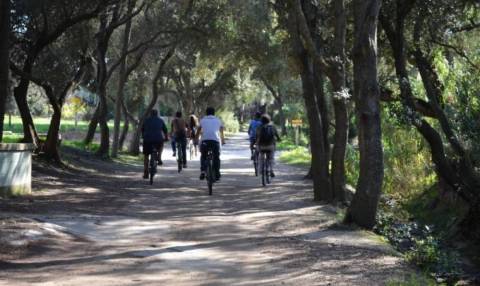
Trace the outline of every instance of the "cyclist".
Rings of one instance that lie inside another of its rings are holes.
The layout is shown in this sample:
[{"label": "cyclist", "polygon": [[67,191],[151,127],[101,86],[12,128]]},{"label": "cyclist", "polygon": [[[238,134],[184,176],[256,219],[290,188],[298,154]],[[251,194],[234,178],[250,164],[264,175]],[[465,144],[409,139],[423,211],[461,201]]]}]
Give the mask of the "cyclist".
[{"label": "cyclist", "polygon": [[158,161],[159,165],[163,164],[161,157],[162,154],[164,141],[168,141],[168,131],[164,121],[158,115],[158,111],[154,109],[150,111],[150,115],[144,122],[142,126],[143,149],[144,159],[144,174],[143,178],[147,180],[149,176],[148,165],[149,162],[148,158],[151,153],[154,147],[158,150]]},{"label": "cyclist", "polygon": [[183,158],[182,157],[183,168],[186,168],[187,166],[186,148],[187,142],[187,128],[185,120],[182,117],[182,113],[181,111],[177,111],[174,118],[171,123],[172,131],[172,135],[175,139],[175,144],[179,143],[182,150]]},{"label": "cyclist", "polygon": [[276,141],[280,142],[281,139],[277,131],[270,118],[266,113],[261,116],[261,126],[257,128],[256,133],[256,140],[257,150],[260,152],[268,152],[267,155],[269,157],[271,169],[270,171],[270,175],[272,178],[276,176],[273,171],[274,161],[274,154],[276,146]]},{"label": "cyclist", "polygon": [[249,125],[248,132],[250,143],[251,156],[251,160],[255,159],[254,158],[254,146],[256,142],[256,131],[258,127],[262,124],[261,121],[261,113],[257,111],[255,114],[255,117],[251,120]]},{"label": "cyclist", "polygon": [[194,147],[195,156],[197,156],[198,145],[199,143],[197,139],[196,140],[196,135],[198,128],[199,123],[198,122],[198,118],[193,114],[191,115],[190,115],[188,128],[189,130],[189,137],[192,141],[192,143]]},{"label": "cyclist", "polygon": [[201,162],[201,169],[200,180],[204,180],[206,175],[205,174],[207,166],[206,156],[207,157],[208,150],[212,150],[214,157],[213,163],[215,171],[216,178],[217,182],[221,177],[220,170],[220,144],[225,144],[224,132],[224,128],[222,123],[220,119],[215,116],[215,109],[212,107],[208,107],[206,110],[206,116],[201,119],[198,130],[196,136],[197,140],[201,136],[200,150],[201,154],[200,160]]}]

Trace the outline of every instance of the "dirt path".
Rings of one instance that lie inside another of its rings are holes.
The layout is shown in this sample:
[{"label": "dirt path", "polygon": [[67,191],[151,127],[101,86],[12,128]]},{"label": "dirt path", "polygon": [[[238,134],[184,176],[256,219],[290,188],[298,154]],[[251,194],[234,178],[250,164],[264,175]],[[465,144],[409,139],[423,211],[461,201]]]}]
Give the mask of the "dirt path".
[{"label": "dirt path", "polygon": [[[302,180],[303,171],[283,165],[278,166],[277,176],[271,186],[262,189],[259,178],[253,176],[248,154],[247,141],[240,134],[229,140],[222,153],[223,180],[214,186],[214,196],[207,196],[206,183],[198,180],[198,161],[191,162],[189,168],[177,175],[170,150],[164,154],[165,164],[152,187],[140,178],[142,168],[138,165],[114,164],[81,157],[75,158],[84,169],[76,171],[52,170],[48,172],[37,170],[34,181],[39,190],[32,197],[0,202],[0,210],[4,233],[13,235],[23,228],[22,239],[3,235],[4,243],[19,250],[0,257],[0,285],[104,285],[383,285],[409,271],[399,258],[394,256],[390,248],[366,232],[347,230],[332,226],[337,216],[332,207],[313,203],[310,182]],[[16,244],[8,238],[15,238]]]}]

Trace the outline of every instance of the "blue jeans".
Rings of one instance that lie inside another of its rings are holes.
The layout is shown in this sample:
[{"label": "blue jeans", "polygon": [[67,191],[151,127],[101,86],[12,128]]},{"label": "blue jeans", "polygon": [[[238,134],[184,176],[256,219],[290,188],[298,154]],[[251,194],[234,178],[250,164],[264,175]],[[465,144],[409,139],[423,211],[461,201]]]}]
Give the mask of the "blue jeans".
[{"label": "blue jeans", "polygon": [[220,146],[219,142],[212,140],[206,140],[201,142],[200,148],[201,156],[200,160],[201,164],[201,172],[205,172],[207,168],[207,156],[208,150],[212,149],[213,155],[213,165],[215,172],[217,176],[220,176]]}]

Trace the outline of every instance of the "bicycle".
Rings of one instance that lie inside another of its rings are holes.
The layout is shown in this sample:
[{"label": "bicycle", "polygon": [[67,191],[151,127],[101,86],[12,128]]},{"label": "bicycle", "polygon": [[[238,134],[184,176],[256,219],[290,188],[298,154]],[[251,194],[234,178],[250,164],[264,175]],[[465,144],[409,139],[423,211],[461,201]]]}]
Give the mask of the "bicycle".
[{"label": "bicycle", "polygon": [[194,156],[195,146],[194,147],[194,142],[192,138],[190,138],[188,142],[188,146],[190,155],[190,160],[192,160]]},{"label": "bicycle", "polygon": [[178,172],[180,173],[182,171],[183,165],[183,155],[184,157],[182,145],[180,140],[177,140],[176,144],[177,150],[177,154]]},{"label": "bicycle", "polygon": [[256,176],[258,176],[258,164],[259,154],[258,150],[254,147],[254,149],[252,149],[252,154],[253,152],[252,159],[254,167],[255,175]]},{"label": "bicycle", "polygon": [[262,180],[262,185],[265,186],[271,183],[271,156],[271,151],[260,151],[260,157]]},{"label": "bicycle", "polygon": [[149,175],[150,185],[153,185],[153,179],[157,171],[158,157],[158,152],[157,148],[153,147],[152,151],[149,156],[150,156],[149,161]]},{"label": "bicycle", "polygon": [[208,148],[206,158],[207,165],[206,176],[208,187],[209,195],[212,195],[213,189],[213,184],[214,184],[216,180],[216,176],[214,168],[214,162],[213,164],[214,159],[213,150],[210,148]]}]

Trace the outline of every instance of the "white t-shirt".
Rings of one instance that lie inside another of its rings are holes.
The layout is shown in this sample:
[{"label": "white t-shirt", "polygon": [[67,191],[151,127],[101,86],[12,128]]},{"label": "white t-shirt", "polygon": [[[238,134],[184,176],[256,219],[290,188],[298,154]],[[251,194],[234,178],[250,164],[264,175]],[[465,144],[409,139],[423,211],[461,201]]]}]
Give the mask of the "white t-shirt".
[{"label": "white t-shirt", "polygon": [[220,130],[223,126],[221,120],[214,116],[210,115],[201,119],[200,124],[202,131],[201,141],[208,140],[213,140],[219,142],[221,141],[220,134]]}]

